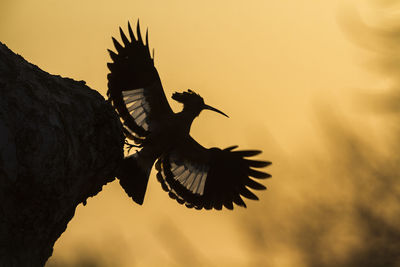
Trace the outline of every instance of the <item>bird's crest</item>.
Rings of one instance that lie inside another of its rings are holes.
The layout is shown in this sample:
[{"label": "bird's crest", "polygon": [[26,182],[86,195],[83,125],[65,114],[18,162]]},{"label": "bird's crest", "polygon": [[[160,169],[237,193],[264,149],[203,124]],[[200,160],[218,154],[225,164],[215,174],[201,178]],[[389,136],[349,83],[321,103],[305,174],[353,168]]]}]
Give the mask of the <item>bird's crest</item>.
[{"label": "bird's crest", "polygon": [[204,104],[204,101],[202,97],[201,96],[190,89],[188,89],[188,91],[180,93],[177,92],[173,93],[172,98],[173,99],[181,103],[196,102]]}]

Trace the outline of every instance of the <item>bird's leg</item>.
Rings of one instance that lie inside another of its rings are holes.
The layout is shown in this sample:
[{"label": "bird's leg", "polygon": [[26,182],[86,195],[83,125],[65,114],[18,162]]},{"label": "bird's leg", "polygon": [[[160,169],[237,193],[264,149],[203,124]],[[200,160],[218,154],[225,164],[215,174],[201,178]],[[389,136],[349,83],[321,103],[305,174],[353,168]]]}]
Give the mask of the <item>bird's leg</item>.
[{"label": "bird's leg", "polygon": [[136,148],[142,147],[139,145],[137,145],[129,143],[126,139],[124,143],[126,145],[128,149],[128,153],[129,153],[131,149],[135,147]]}]

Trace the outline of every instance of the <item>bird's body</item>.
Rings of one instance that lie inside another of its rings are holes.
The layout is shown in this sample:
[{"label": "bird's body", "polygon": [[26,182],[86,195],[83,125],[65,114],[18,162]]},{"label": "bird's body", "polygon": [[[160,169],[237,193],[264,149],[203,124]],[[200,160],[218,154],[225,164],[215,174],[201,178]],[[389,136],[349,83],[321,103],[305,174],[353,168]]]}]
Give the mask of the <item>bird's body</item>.
[{"label": "bird's body", "polygon": [[124,47],[113,38],[117,54],[109,50],[113,63],[107,64],[111,72],[108,76],[109,97],[124,124],[124,132],[127,138],[132,140],[137,144],[130,147],[136,146],[142,149],[124,160],[117,176],[128,195],[136,202],[142,205],[151,168],[156,160],[157,178],[166,192],[180,203],[190,207],[211,209],[232,208],[234,203],[240,206],[246,206],[240,196],[254,199],[258,198],[245,186],[260,190],[266,188],[248,177],[267,178],[271,175],[252,169],[269,165],[270,162],[249,160],[244,158],[260,154],[258,150],[240,151],[232,151],[237,147],[232,147],[222,150],[218,148],[205,149],[190,136],[190,129],[193,121],[205,108],[229,117],[222,112],[205,104],[202,97],[190,90],[182,93],[174,93],[171,98],[183,104],[182,112],[174,113],[170,107],[164,93],[153,59],[150,55],[148,44],[148,36],[146,31],[146,43],[143,42],[138,22],[136,39],[128,22],[128,28],[131,41],[120,31]]}]

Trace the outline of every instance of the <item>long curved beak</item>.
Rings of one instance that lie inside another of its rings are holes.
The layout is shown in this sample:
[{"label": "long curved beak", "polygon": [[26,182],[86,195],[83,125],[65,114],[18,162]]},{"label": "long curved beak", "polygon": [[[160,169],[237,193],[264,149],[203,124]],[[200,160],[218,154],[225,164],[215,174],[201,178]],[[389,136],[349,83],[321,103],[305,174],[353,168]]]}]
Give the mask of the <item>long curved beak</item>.
[{"label": "long curved beak", "polygon": [[229,118],[230,117],[221,111],[215,108],[208,105],[204,104],[203,109],[207,109],[218,113],[223,115]]}]

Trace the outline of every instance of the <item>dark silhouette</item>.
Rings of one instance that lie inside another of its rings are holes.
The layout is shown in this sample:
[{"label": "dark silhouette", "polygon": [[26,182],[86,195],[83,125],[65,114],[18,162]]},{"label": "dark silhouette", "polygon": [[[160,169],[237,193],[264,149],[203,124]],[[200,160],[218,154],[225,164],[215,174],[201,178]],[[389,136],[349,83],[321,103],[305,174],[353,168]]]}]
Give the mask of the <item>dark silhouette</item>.
[{"label": "dark silhouette", "polygon": [[86,199],[97,194],[107,182],[114,180],[116,168],[123,158],[123,136],[122,127],[114,110],[97,91],[91,89],[82,82],[49,74],[24,60],[0,43],[0,266],[43,266],[52,253],[54,243],[65,230],[75,211],[76,206],[80,203],[86,203]]},{"label": "dark silhouette", "polygon": [[270,178],[269,174],[252,169],[268,166],[271,162],[250,160],[244,158],[258,155],[262,151],[255,150],[237,151],[235,146],[224,149],[214,148],[206,149],[195,141],[189,134],[192,121],[205,109],[211,110],[226,116],[223,112],[205,104],[202,97],[191,90],[185,92],[172,94],[172,99],[183,104],[183,111],[176,113],[172,111],[165,96],[161,82],[149,50],[147,30],[144,44],[140,31],[139,21],[137,25],[137,38],[134,34],[128,21],[130,42],[120,27],[120,33],[124,47],[112,37],[117,53],[109,50],[113,63],[107,64],[111,72],[108,75],[108,96],[123,121],[126,137],[134,141],[136,145],[128,144],[129,148],[135,147],[142,148],[133,155],[126,158],[118,175],[120,183],[130,197],[139,204],[143,203],[150,172],[154,162],[158,159],[156,166],[158,172],[157,177],[164,190],[168,192],[170,197],[189,207],[210,209],[214,208],[220,210],[223,206],[229,209],[233,209],[233,203],[240,206],[247,207],[241,197],[257,200],[257,196],[247,189],[247,187],[258,190],[264,190],[265,186],[253,180],[249,176],[256,178]]}]

